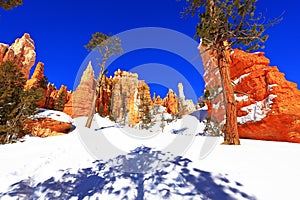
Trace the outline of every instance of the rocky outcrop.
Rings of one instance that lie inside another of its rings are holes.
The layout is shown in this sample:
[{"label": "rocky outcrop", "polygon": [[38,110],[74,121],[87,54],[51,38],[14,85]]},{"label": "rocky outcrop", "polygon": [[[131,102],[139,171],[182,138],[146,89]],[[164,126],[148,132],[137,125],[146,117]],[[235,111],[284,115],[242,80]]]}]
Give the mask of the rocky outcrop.
[{"label": "rocky outcrop", "polygon": [[74,118],[82,116],[88,116],[91,109],[92,102],[94,93],[95,83],[94,72],[90,61],[88,65],[81,78],[81,80],[78,86],[72,95],[72,117]]},{"label": "rocky outcrop", "polygon": [[58,121],[50,118],[39,118],[41,119],[31,120],[27,123],[27,128],[29,128],[30,132],[30,134],[35,136],[42,137],[56,136],[63,135],[70,132],[72,128],[72,123]]},{"label": "rocky outcrop", "polygon": [[27,80],[25,87],[25,89],[30,88],[34,86],[35,87],[39,87],[41,82],[45,78],[44,75],[44,63],[40,62],[37,63],[39,64],[37,64],[35,69],[34,72],[29,80]]},{"label": "rocky outcrop", "polygon": [[29,88],[35,87],[40,90],[42,97],[42,98],[37,104],[39,108],[44,108],[45,106],[46,97],[47,89],[47,85],[44,74],[44,63],[40,62],[39,61],[35,68],[34,72],[29,80],[27,80],[27,81],[24,88],[27,89],[31,89]]},{"label": "rocky outcrop", "polygon": [[131,126],[133,126],[140,120],[139,115],[139,109],[138,107],[140,103],[139,99],[139,95],[138,88],[141,81],[138,80],[138,76],[136,73],[132,73],[124,71],[119,69],[114,73],[113,82],[114,86],[111,99],[112,104],[111,105],[111,115],[114,120],[121,123],[126,123]]},{"label": "rocky outcrop", "polygon": [[0,63],[2,63],[5,55],[9,47],[9,45],[8,44],[0,43]]},{"label": "rocky outcrop", "polygon": [[156,105],[163,105],[163,100],[160,96],[159,94],[157,97],[153,99],[153,104]]},{"label": "rocky outcrop", "polygon": [[63,112],[69,115],[70,116],[74,115],[73,114],[73,93],[72,91],[68,91],[67,94],[67,101],[64,106]]},{"label": "rocky outcrop", "polygon": [[135,88],[134,91],[133,95],[130,98],[129,105],[127,106],[128,108],[128,125],[130,126],[134,126],[139,123],[140,119],[139,104],[140,104],[139,101],[138,88]]},{"label": "rocky outcrop", "polygon": [[178,115],[178,99],[176,95],[173,91],[174,90],[170,89],[169,90],[166,96],[163,101],[163,106],[166,107],[166,111],[170,114],[176,115],[177,113]]},{"label": "rocky outcrop", "polygon": [[[297,88],[296,84],[286,80],[283,73],[279,72],[278,68],[269,66],[270,62],[262,52],[250,54],[236,49],[231,52],[229,62],[231,79],[233,80],[234,90],[236,91],[235,98],[237,103],[238,127],[240,138],[294,142],[300,143],[300,92]],[[206,53],[201,55],[206,72],[204,76],[206,84],[206,88],[216,87],[212,91],[218,91],[221,84],[219,75],[217,71],[213,73],[211,69],[216,69],[215,59]],[[216,95],[215,102],[210,102],[210,112],[220,119],[224,118],[224,106],[222,103],[222,95]]]},{"label": "rocky outcrop", "polygon": [[13,61],[20,69],[23,73],[26,79],[30,78],[29,77],[30,71],[35,62],[36,58],[36,56],[34,42],[30,37],[29,33],[25,33],[21,38],[16,39],[14,43],[10,46],[1,43],[0,46],[0,63],[2,62],[9,61]]},{"label": "rocky outcrop", "polygon": [[54,98],[56,98],[57,90],[54,84],[48,83],[47,85],[45,102],[43,106],[41,107],[48,109],[53,109],[54,105]]},{"label": "rocky outcrop", "polygon": [[178,84],[179,101],[179,115],[182,116],[183,116],[190,113],[194,112],[196,109],[196,108],[192,100],[190,99],[185,99],[184,90],[183,84],[181,83]]},{"label": "rocky outcrop", "polygon": [[99,93],[99,98],[97,99],[96,108],[96,112],[100,114],[102,116],[108,116],[110,111],[110,108],[112,104],[111,100],[112,92],[113,92],[114,80],[110,77],[103,76],[102,78],[102,82],[103,84],[101,88],[100,86]]},{"label": "rocky outcrop", "polygon": [[238,119],[240,123],[239,128],[240,137],[247,138],[294,142],[300,143],[300,92],[297,88],[296,84],[286,80],[283,73],[279,72],[278,68],[269,66],[270,61],[264,55],[264,53],[249,54],[240,50],[234,50],[231,55],[232,64],[231,65],[231,76],[236,84],[234,88],[237,91],[242,91],[248,95],[242,94],[236,96],[237,103],[237,107],[239,111],[238,115]]}]

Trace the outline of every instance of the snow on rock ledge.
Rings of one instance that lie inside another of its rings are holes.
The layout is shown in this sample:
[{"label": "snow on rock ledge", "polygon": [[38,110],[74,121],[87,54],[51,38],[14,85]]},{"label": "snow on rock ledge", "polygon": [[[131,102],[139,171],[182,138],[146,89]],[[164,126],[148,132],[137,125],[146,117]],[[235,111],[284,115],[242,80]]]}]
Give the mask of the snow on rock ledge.
[{"label": "snow on rock ledge", "polygon": [[267,116],[268,112],[271,111],[271,107],[273,102],[272,99],[273,99],[277,96],[275,95],[270,94],[267,98],[261,101],[255,102],[255,103],[245,107],[242,107],[241,110],[244,111],[248,112],[248,114],[244,116],[238,117],[238,123],[243,124],[244,124],[251,121],[255,122],[260,121]]},{"label": "snow on rock ledge", "polygon": [[236,49],[233,54],[230,55],[231,63],[230,68],[231,78],[234,80],[241,80],[238,84],[234,86],[234,90],[244,93],[243,95],[239,94],[236,95],[237,105],[237,110],[239,125],[239,133],[240,137],[245,138],[281,141],[296,142],[300,143],[300,92],[297,88],[296,84],[286,80],[283,73],[279,72],[278,68],[269,66],[270,61],[265,57],[263,52],[259,52],[254,54],[250,54]]},{"label": "snow on rock ledge", "polygon": [[29,129],[31,130],[31,134],[35,136],[41,137],[56,136],[65,134],[70,132],[73,126],[73,119],[68,115],[62,112],[58,111],[42,109],[40,109],[41,112],[37,114],[26,124]]},{"label": "snow on rock ledge", "polygon": [[[247,53],[241,50],[235,49],[230,54],[229,63],[231,79],[234,80],[234,90],[240,92],[235,95],[237,108],[237,112],[239,123],[238,127],[240,137],[245,138],[265,140],[283,141],[300,143],[300,92],[297,88],[296,84],[286,80],[283,73],[279,72],[278,68],[269,66],[270,62],[268,58],[265,57],[263,52],[258,52],[253,54]],[[204,78],[207,87],[212,87],[221,84],[220,80],[216,77],[214,73],[206,73],[210,70],[216,68],[215,59],[207,52],[202,54],[203,65],[206,71]],[[225,114],[218,110],[211,112],[220,118]],[[205,47],[199,46],[200,51],[204,51]]]}]

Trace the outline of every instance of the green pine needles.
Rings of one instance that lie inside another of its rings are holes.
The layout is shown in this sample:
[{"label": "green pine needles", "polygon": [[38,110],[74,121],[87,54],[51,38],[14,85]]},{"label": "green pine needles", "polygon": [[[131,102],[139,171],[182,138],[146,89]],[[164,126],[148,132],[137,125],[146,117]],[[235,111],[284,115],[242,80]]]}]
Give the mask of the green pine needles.
[{"label": "green pine needles", "polygon": [[14,8],[18,6],[23,4],[23,0],[0,0],[0,7],[6,10],[9,10]]},{"label": "green pine needles", "polygon": [[267,28],[279,22],[282,18],[277,18],[267,23],[266,20],[261,13],[257,14],[255,13],[257,0],[185,0],[188,4],[183,13],[184,14],[189,14],[193,16],[197,14],[199,18],[199,22],[196,28],[196,37],[202,38],[203,44],[209,48],[214,49],[218,46],[218,43],[227,41],[230,47],[241,48],[247,51],[251,51],[264,48],[263,43],[268,39],[268,35],[264,33]]},{"label": "green pine needles", "polygon": [[36,103],[41,100],[41,90],[34,87],[24,91],[24,87],[26,80],[24,76],[14,63],[9,61],[10,62],[5,62],[0,65],[0,144],[10,143],[16,141],[18,138],[23,136],[29,132],[26,130],[25,125],[28,118],[37,112],[37,107]]}]

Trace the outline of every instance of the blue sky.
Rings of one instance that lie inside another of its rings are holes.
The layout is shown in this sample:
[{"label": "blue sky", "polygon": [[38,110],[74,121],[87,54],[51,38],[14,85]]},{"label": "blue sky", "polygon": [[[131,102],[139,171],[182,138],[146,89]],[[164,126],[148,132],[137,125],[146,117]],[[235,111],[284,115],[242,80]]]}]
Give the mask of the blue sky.
[{"label": "blue sky", "polygon": [[[187,35],[192,38],[194,35],[197,18],[192,18],[182,19],[180,15],[183,4],[174,0],[88,0],[82,1],[60,0],[24,0],[23,5],[10,11],[0,10],[0,42],[11,44],[16,38],[22,36],[25,31],[29,33],[35,42],[37,57],[37,62],[41,61],[45,63],[45,73],[50,82],[54,82],[57,87],[62,84],[67,85],[69,89],[73,89],[74,82],[79,68],[89,53],[83,46],[89,41],[91,34],[98,31],[113,34],[117,34],[130,29],[145,27],[161,27],[171,29]],[[279,70],[285,73],[287,79],[300,85],[300,71],[297,67],[298,53],[300,45],[298,28],[299,24],[298,10],[300,3],[297,1],[289,1],[281,2],[275,1],[259,0],[257,5],[259,10],[264,12],[269,20],[278,16],[285,10],[284,18],[281,23],[268,29],[267,33],[270,37],[266,44],[265,54],[271,61],[271,65],[279,66]],[[201,79],[186,62],[177,56],[160,50],[149,49],[144,51],[138,50],[124,55],[124,58],[116,61],[111,69],[119,68],[128,69],[138,65],[146,65],[150,63],[154,63],[172,67],[190,79],[190,83],[199,97],[203,88],[202,80],[197,79]],[[163,95],[167,89],[157,84],[153,84],[153,90],[157,89],[159,93]],[[174,79],[174,77],[166,75],[162,76],[166,79]],[[174,80],[174,86],[178,83]]]}]

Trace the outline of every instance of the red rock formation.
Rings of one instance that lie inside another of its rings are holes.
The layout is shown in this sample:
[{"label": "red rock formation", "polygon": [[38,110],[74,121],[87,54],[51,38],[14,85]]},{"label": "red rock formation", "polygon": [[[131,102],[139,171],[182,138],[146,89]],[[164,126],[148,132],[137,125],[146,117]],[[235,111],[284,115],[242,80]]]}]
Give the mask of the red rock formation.
[{"label": "red rock formation", "polygon": [[139,105],[140,103],[138,97],[138,88],[135,88],[133,95],[132,94],[129,103],[128,107],[127,105],[129,111],[128,114],[128,125],[130,126],[134,126],[139,123],[140,119]]},{"label": "red rock formation", "polygon": [[83,73],[80,83],[74,92],[73,91],[72,100],[73,104],[72,117],[77,118],[75,117],[84,116],[88,116],[91,109],[95,85],[94,74],[94,72],[90,61],[86,69]]},{"label": "red rock formation", "polygon": [[[205,87],[207,91],[209,91],[210,96],[214,96],[215,98],[210,99],[210,101],[206,103],[208,107],[208,113],[210,113],[214,119],[216,119],[219,123],[224,122],[225,118],[226,110],[225,112],[224,97],[222,92],[222,88],[221,77],[216,63],[217,63],[216,59],[210,55],[208,51],[205,51],[207,52],[201,54],[203,64],[205,72],[203,76],[205,83]],[[204,47],[200,45],[199,48],[200,52],[204,52],[205,48]]]},{"label": "red rock formation", "polygon": [[30,133],[35,136],[42,137],[55,136],[62,135],[66,133],[69,133],[72,127],[72,123],[63,122],[51,119],[52,118],[40,118],[35,120],[31,120],[25,125],[30,129]]},{"label": "red rock formation", "polygon": [[0,43],[0,63],[2,63],[5,55],[9,47],[9,45],[2,43]]},{"label": "red rock formation", "polygon": [[[64,93],[64,100],[67,104],[70,98],[70,92],[68,91],[66,86],[62,85],[61,86],[59,90],[57,90],[54,84],[52,84],[48,83],[47,87],[43,100],[44,100],[42,106],[39,107],[49,109],[54,109],[55,105],[56,102],[61,94]],[[69,114],[71,113],[66,113]]]},{"label": "red rock formation", "polygon": [[[284,74],[278,71],[278,68],[269,66],[270,61],[264,55],[264,53],[256,53],[252,54],[244,52],[240,50],[234,50],[230,56],[230,71],[231,77],[234,83],[234,90],[239,92],[236,96],[239,134],[241,138],[294,142],[300,143],[300,92],[297,88],[296,84],[288,81],[284,78]],[[221,84],[218,73],[206,73],[204,78],[206,83],[206,87],[217,86]],[[205,69],[213,69],[216,67],[215,62],[209,55],[203,53],[202,57]],[[215,109],[216,105],[212,101],[211,112],[219,118],[225,115],[222,105]],[[218,96],[216,102],[222,101],[222,97]]]},{"label": "red rock formation", "polygon": [[25,89],[33,87],[33,86],[38,87],[40,86],[40,82],[44,79],[44,63],[40,62],[37,63],[39,64],[37,64],[33,74],[29,80],[27,80],[25,87]]},{"label": "red rock formation", "polygon": [[70,90],[67,94],[67,101],[65,105],[64,104],[64,108],[63,112],[67,114],[72,117],[73,117],[73,92],[71,91]]},{"label": "red rock formation", "polygon": [[[247,121],[244,123],[239,125],[239,133],[241,137],[246,138],[281,141],[296,142],[300,143],[300,92],[297,88],[296,84],[286,80],[283,73],[279,72],[278,68],[269,66],[270,61],[261,53],[250,54],[236,49],[231,55],[232,64],[231,65],[231,75],[233,80],[236,80],[244,74],[248,76],[244,76],[235,87],[235,90],[244,92],[248,94],[247,98],[240,95],[240,99],[244,99],[237,103],[238,109],[244,111],[239,113],[239,117],[240,121],[250,114],[254,114],[258,120],[254,121]],[[258,106],[257,110],[266,113],[256,113],[252,110],[245,110],[255,104]],[[257,102],[261,102],[261,107]]]},{"label": "red rock formation", "polygon": [[44,63],[40,62],[36,65],[36,67],[33,74],[29,80],[27,80],[25,87],[25,89],[30,89],[31,87],[35,87],[39,88],[42,93],[42,100],[37,103],[39,108],[43,108],[45,105],[47,89],[45,88],[43,88],[43,81],[45,81],[44,72]]},{"label": "red rock formation", "polygon": [[163,105],[163,100],[160,96],[159,94],[153,101],[154,105]]},{"label": "red rock formation", "polygon": [[163,101],[163,106],[166,107],[166,111],[171,114],[178,114],[178,99],[176,95],[173,91],[174,90],[170,89],[169,90],[166,96]]},{"label": "red rock formation", "polygon": [[[131,99],[138,87],[140,82],[138,79],[138,75],[137,74],[124,71],[123,71],[119,69],[114,74],[113,81],[113,85],[114,85],[111,99],[112,103],[111,108],[112,113],[112,117],[117,121],[124,123],[124,120],[133,121],[135,121],[135,119],[130,119],[135,115],[131,113],[137,112],[129,109],[134,108],[129,104],[131,103],[135,104],[139,104],[136,99],[131,100]],[[129,119],[125,119],[127,118],[127,115]],[[131,125],[133,124],[128,123]]]},{"label": "red rock formation", "polygon": [[108,116],[110,111],[111,102],[111,98],[113,89],[114,82],[112,78],[111,77],[109,78],[105,76],[103,76],[103,80],[102,81],[103,85],[100,90],[99,92],[99,96],[97,100],[96,107],[96,111],[98,114],[99,112],[101,116]]},{"label": "red rock formation", "polygon": [[46,91],[46,98],[43,108],[49,109],[53,109],[54,104],[54,100],[53,96],[56,96],[53,94],[57,93],[57,90],[54,84],[52,84],[48,83]]},{"label": "red rock formation", "polygon": [[28,79],[30,72],[31,69],[35,62],[36,58],[35,48],[33,40],[31,39],[29,34],[25,33],[21,38],[16,39],[14,43],[10,46],[9,46],[5,44],[0,44],[0,63],[4,62],[9,60],[14,62],[21,70],[24,74],[25,78]]}]

